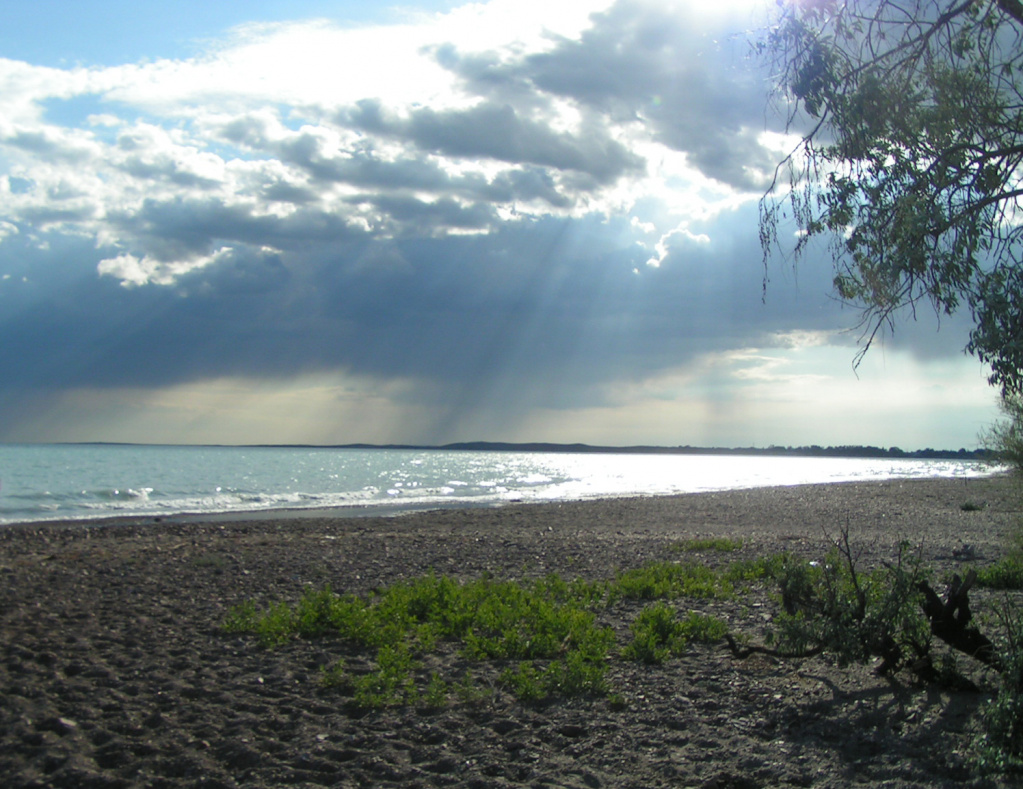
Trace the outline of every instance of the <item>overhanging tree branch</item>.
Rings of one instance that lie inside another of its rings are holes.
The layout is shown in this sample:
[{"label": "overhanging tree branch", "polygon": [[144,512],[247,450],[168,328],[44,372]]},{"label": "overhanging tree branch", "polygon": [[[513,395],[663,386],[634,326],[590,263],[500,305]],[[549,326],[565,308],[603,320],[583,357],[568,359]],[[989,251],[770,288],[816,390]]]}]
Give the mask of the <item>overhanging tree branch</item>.
[{"label": "overhanging tree branch", "polygon": [[766,261],[779,246],[779,223],[794,220],[798,232],[790,251],[799,258],[816,238],[826,239],[836,270],[836,286],[842,299],[860,304],[873,325],[862,351],[868,349],[880,327],[891,323],[900,307],[911,307],[926,297],[939,312],[951,313],[965,303],[989,330],[975,330],[968,349],[992,364],[992,381],[1006,389],[1023,388],[1023,338],[1012,334],[1020,323],[1002,313],[1021,303],[1008,289],[1018,281],[1016,277],[990,278],[990,271],[1017,270],[1023,260],[1020,206],[1023,188],[1023,1],[1019,0],[907,0],[839,0],[811,4],[785,3],[778,21],[759,46],[772,64],[789,129],[812,117],[810,129],[778,166],[771,188],[761,202],[761,239]]},{"label": "overhanging tree branch", "polygon": [[997,0],[997,4],[1003,11],[1014,19],[1023,26],[1023,4],[1017,0]]}]

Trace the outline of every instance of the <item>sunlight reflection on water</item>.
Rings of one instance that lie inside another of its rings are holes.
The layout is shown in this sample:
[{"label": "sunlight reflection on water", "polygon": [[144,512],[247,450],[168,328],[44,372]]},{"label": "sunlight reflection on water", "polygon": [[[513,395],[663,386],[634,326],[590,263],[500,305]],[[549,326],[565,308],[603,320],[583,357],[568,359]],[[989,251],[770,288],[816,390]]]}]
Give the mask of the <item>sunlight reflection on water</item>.
[{"label": "sunlight reflection on water", "polygon": [[779,457],[728,455],[627,454],[384,450],[313,448],[158,447],[91,445],[28,446],[0,445],[0,523],[52,519],[82,519],[115,516],[145,516],[184,513],[206,514],[291,509],[357,508],[390,512],[434,506],[485,506],[517,501],[552,501],[605,497],[657,495],[766,486],[895,478],[983,475],[994,470],[991,466],[969,461]]}]

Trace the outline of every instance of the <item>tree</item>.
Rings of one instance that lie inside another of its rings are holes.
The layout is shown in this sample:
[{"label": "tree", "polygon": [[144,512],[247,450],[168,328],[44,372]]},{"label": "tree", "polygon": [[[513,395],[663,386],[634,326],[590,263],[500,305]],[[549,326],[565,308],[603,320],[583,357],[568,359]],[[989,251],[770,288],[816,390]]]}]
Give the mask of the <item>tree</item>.
[{"label": "tree", "polygon": [[761,239],[766,257],[780,246],[779,230],[794,220],[797,232],[792,250],[797,258],[817,239],[825,241],[836,267],[835,288],[840,297],[863,307],[864,340],[857,362],[883,327],[891,326],[899,314],[928,302],[942,315],[967,307],[975,320],[967,349],[991,367],[991,381],[1008,394],[1023,392],[1023,57],[1023,3],[1018,0],[781,0],[780,16],[757,45],[772,69],[774,97],[787,112],[787,129],[802,138],[777,169],[773,186],[761,202]]},{"label": "tree", "polygon": [[985,437],[987,446],[994,450],[997,458],[1008,465],[1018,473],[1023,473],[1023,395],[1013,394],[1002,397],[1001,408],[1006,418],[992,425]]}]

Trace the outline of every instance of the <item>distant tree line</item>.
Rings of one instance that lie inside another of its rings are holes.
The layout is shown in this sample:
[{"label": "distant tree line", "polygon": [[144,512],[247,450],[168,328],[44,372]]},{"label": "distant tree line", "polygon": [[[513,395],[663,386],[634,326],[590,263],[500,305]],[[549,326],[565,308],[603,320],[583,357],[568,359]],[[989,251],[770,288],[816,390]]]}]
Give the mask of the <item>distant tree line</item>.
[{"label": "distant tree line", "polygon": [[765,448],[751,447],[734,448],[679,446],[670,447],[641,445],[620,447],[614,446],[598,446],[578,443],[564,444],[541,442],[519,443],[495,442],[461,442],[437,446],[409,445],[379,445],[361,444],[347,445],[341,448],[471,451],[492,451],[590,453],[737,455],[913,459],[990,460],[994,457],[990,450],[984,449],[968,450],[964,448],[953,450],[927,448],[919,450],[907,451],[897,447],[884,448],[873,446],[848,445],[823,447],[818,445],[794,447],[770,446]]}]

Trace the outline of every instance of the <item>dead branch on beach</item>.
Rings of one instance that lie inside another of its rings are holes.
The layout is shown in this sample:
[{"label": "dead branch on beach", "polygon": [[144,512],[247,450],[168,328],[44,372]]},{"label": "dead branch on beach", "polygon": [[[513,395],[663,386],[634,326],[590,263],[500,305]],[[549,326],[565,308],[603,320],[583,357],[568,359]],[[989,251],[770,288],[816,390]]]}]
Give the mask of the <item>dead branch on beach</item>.
[{"label": "dead branch on beach", "polygon": [[1004,669],[993,643],[974,626],[970,624],[973,619],[967,594],[977,579],[977,574],[972,568],[963,580],[955,574],[949,585],[944,603],[926,582],[920,582],[917,587],[924,597],[921,606],[930,624],[932,634],[954,649],[970,656],[1000,672]]},{"label": "dead branch on beach", "polygon": [[978,576],[972,569],[964,578],[954,576],[942,600],[925,578],[919,554],[909,555],[907,543],[900,546],[898,559],[870,572],[861,571],[846,528],[838,539],[834,539],[828,556],[823,563],[795,561],[787,563],[777,574],[782,609],[775,618],[775,632],[770,635],[768,645],[740,645],[732,635],[726,635],[725,642],[732,655],[741,660],[754,653],[789,659],[807,658],[829,651],[842,663],[865,662],[879,658],[876,673],[885,677],[907,666],[923,680],[934,683],[940,678],[931,658],[932,637],[1000,672],[1005,669],[993,642],[974,625],[968,595]]}]

